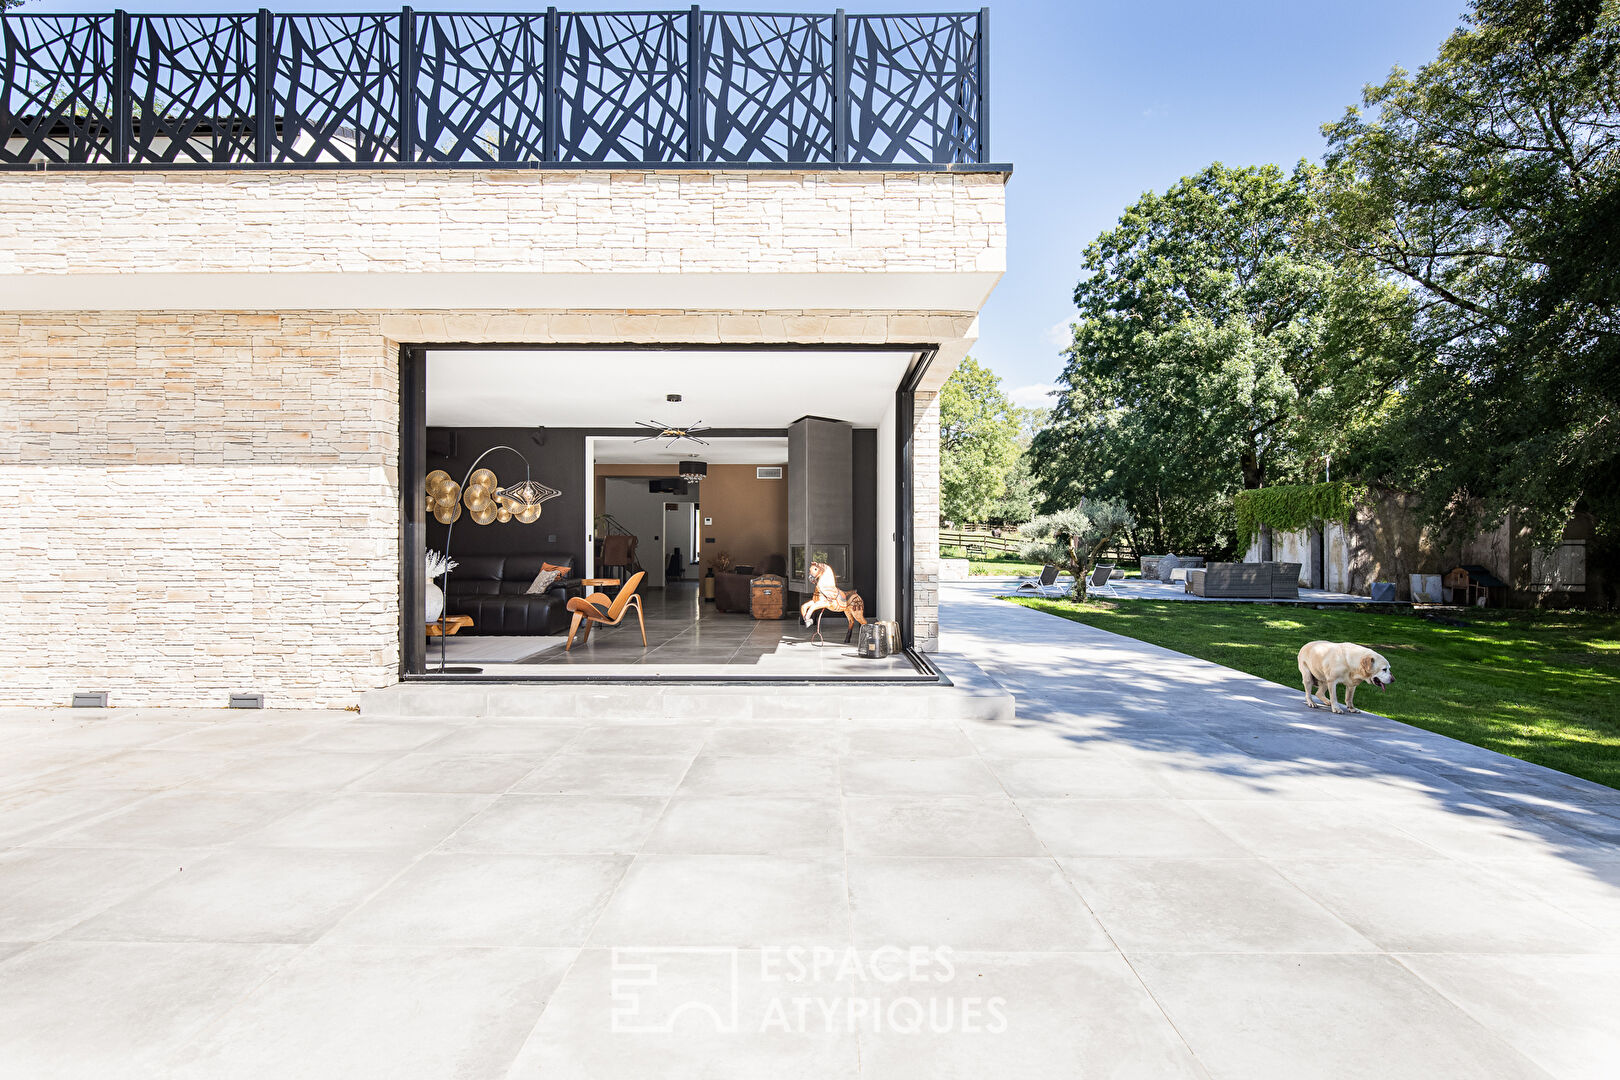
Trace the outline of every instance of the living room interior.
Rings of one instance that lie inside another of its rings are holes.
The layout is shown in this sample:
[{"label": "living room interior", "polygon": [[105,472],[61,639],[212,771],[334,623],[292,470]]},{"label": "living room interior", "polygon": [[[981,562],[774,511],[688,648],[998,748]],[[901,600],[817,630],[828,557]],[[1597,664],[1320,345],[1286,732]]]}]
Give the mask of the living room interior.
[{"label": "living room interior", "polygon": [[[501,679],[905,679],[937,676],[894,642],[860,655],[860,622],[881,623],[896,616],[894,403],[896,387],[916,358],[913,350],[427,349],[424,435],[428,568],[426,674]],[[839,598],[806,628],[798,609],[815,591],[812,565],[830,566]],[[576,387],[586,372],[612,388],[583,394]],[[433,555],[452,561],[448,575],[436,575]]]}]

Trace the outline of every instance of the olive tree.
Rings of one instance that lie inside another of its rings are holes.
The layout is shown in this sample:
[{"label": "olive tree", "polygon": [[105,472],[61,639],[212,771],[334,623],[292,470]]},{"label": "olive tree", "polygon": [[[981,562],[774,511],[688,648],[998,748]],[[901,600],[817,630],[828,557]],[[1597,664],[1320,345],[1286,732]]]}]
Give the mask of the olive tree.
[{"label": "olive tree", "polygon": [[1100,553],[1122,533],[1135,525],[1134,517],[1122,501],[1103,499],[1082,499],[1077,506],[1038,516],[1019,530],[1026,540],[1022,548],[1023,557],[1031,561],[1054,564],[1072,574],[1075,580],[1075,597],[1082,600],[1086,599],[1089,576]]}]

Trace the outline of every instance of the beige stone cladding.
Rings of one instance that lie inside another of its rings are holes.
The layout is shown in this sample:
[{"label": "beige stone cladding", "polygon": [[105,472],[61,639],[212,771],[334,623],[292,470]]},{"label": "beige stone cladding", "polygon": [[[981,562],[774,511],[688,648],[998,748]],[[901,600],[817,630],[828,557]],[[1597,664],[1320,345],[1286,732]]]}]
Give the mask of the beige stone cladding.
[{"label": "beige stone cladding", "polygon": [[938,391],[918,390],[914,396],[913,463],[913,549],[914,568],[913,630],[916,647],[925,652],[936,652],[939,646],[939,522],[940,518],[939,461],[940,448]]},{"label": "beige stone cladding", "polygon": [[0,316],[0,482],[12,495],[12,509],[0,522],[0,558],[14,631],[3,638],[4,704],[65,704],[74,690],[111,690],[115,705],[224,705],[229,691],[265,691],[271,704],[346,705],[360,690],[390,683],[398,665],[398,351],[379,334],[377,315],[355,313],[57,313]]},{"label": "beige stone cladding", "polygon": [[[795,311],[567,312],[74,312],[0,313],[0,482],[12,495],[12,510],[0,518],[0,585],[13,631],[0,640],[0,705],[65,704],[74,690],[110,690],[114,705],[222,705],[231,691],[262,691],[272,706],[344,706],[398,676],[400,539],[398,341],[957,343],[972,333],[971,313]],[[937,638],[937,401],[930,391],[917,396],[917,637],[930,648]]]},{"label": "beige stone cladding", "polygon": [[998,273],[1005,269],[1004,173],[796,170],[333,170],[12,173],[0,187],[0,274],[291,272],[332,273],[735,273]]}]

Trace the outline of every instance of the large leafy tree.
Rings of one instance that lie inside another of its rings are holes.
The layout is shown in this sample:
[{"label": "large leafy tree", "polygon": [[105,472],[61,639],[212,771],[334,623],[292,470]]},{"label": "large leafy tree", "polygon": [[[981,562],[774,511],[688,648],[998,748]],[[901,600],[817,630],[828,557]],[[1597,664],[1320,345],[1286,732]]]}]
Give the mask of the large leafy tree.
[{"label": "large leafy tree", "polygon": [[955,522],[985,520],[992,515],[1006,492],[1008,476],[1015,469],[1020,451],[1018,444],[1019,426],[1015,408],[1002,390],[1000,376],[967,356],[944,384],[940,393],[941,515]]},{"label": "large leafy tree", "polygon": [[1088,248],[1074,298],[1080,313],[1050,423],[1034,440],[1032,454],[1050,506],[1072,505],[1082,495],[1123,499],[1134,514],[1136,543],[1159,550],[1218,548],[1231,542],[1231,493],[1267,483],[1316,478],[1326,456],[1351,437],[1344,418],[1383,399],[1397,378],[1409,315],[1406,297],[1359,267],[1336,262],[1318,240],[1317,171],[1303,165],[1289,173],[1273,165],[1237,169],[1215,164],[1161,194],[1147,193]]},{"label": "large leafy tree", "polygon": [[1346,255],[1408,285],[1417,302],[1416,356],[1433,356],[1409,370],[1383,436],[1372,443],[1362,469],[1426,495],[1434,516],[1461,526],[1514,509],[1544,538],[1557,533],[1581,499],[1613,502],[1620,485],[1620,6],[1620,0],[1477,0],[1469,20],[1415,76],[1401,71],[1365,92],[1364,105],[1327,127],[1331,239]]}]

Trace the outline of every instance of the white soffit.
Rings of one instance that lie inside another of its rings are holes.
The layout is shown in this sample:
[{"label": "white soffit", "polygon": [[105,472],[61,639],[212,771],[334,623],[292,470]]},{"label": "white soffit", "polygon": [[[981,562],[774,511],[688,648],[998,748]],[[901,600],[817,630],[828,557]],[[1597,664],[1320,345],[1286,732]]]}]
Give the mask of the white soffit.
[{"label": "white soffit", "polygon": [[[440,350],[426,349],[426,421],[429,426],[628,428],[642,420],[725,428],[784,428],[801,416],[812,415],[847,421],[859,427],[876,427],[915,356],[911,351],[721,350]],[[671,392],[684,395],[680,404],[665,401]]]},{"label": "white soffit", "polygon": [[788,460],[788,446],[786,438],[719,438],[711,440],[707,446],[683,440],[666,449],[667,440],[639,441],[634,439],[597,437],[593,441],[594,461],[599,464],[650,465],[667,465],[690,459],[699,460],[709,464],[785,465]]}]

